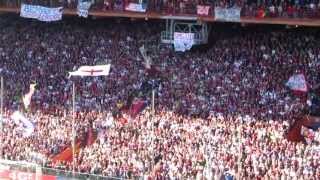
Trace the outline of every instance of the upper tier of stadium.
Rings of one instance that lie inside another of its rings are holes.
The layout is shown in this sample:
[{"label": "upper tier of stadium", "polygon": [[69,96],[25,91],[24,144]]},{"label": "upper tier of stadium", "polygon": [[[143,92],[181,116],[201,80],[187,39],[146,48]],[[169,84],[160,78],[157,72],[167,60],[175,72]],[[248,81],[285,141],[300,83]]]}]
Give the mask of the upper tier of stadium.
[{"label": "upper tier of stadium", "polygon": [[[283,0],[285,1],[258,1],[251,0],[247,1],[241,0],[236,1],[234,0],[227,1],[217,0],[219,1],[203,0],[194,1],[188,0],[111,0],[92,0],[89,14],[93,16],[120,17],[155,19],[180,19],[204,21],[214,22],[215,21],[231,21],[227,19],[217,19],[218,11],[222,9],[238,8],[240,11],[240,18],[236,22],[247,23],[274,24],[301,25],[312,26],[320,26],[320,5],[319,0],[303,1]],[[47,7],[63,7],[63,11],[65,15],[77,15],[76,9],[78,4],[78,0],[46,0],[42,1],[34,0],[0,0],[0,12],[12,12],[19,13],[20,11],[21,4],[39,5]],[[130,7],[138,8],[140,12],[134,12]],[[234,11],[229,11],[223,15],[230,13],[234,13]],[[132,6],[129,4],[135,4]]]}]

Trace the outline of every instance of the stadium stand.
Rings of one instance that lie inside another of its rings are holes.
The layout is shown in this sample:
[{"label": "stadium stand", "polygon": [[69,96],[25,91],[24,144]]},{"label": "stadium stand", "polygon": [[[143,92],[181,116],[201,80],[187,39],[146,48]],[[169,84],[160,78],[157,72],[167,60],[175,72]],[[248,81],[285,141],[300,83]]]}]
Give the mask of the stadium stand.
[{"label": "stadium stand", "polygon": [[[215,27],[209,47],[195,47],[189,52],[176,54],[170,46],[159,46],[160,33],[159,24],[155,22],[109,21],[70,19],[51,24],[37,22],[10,16],[0,16],[0,60],[1,73],[5,80],[4,113],[0,135],[0,158],[15,161],[24,161],[42,164],[46,167],[72,171],[72,158],[60,158],[71,153],[72,128],[71,99],[72,80],[76,85],[76,113],[77,151],[75,159],[75,172],[101,175],[105,177],[159,179],[217,179],[221,178],[246,179],[320,179],[320,151],[319,147],[320,137],[319,129],[311,130],[302,127],[305,142],[291,142],[286,139],[286,134],[295,121],[302,116],[306,106],[307,95],[293,93],[285,84],[292,74],[303,73],[310,88],[319,81],[320,43],[318,29],[297,28],[291,29],[267,27],[245,27],[229,25],[222,25]],[[112,66],[109,76],[103,77],[69,79],[67,73],[82,65],[95,65],[109,62]],[[23,132],[25,127],[10,117],[15,110],[22,111],[35,127],[32,134],[26,137]],[[20,97],[29,90],[29,85],[34,82],[37,84],[29,109],[24,111]],[[144,44],[149,54],[152,59],[152,69],[146,69],[139,49]],[[156,90],[155,116],[150,112],[151,88]],[[156,79],[159,85],[150,87],[145,83]],[[149,104],[145,111],[140,103],[140,98]],[[133,108],[136,117],[129,115]]]}]

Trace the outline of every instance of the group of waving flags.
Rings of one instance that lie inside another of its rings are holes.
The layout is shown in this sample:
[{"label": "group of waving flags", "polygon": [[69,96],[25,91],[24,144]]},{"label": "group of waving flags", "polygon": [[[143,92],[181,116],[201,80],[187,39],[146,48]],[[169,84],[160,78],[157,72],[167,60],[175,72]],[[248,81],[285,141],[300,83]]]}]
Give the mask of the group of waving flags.
[{"label": "group of waving flags", "polygon": [[[291,141],[304,141],[303,135],[301,132],[303,127],[311,129],[316,130],[320,128],[320,118],[313,114],[306,114],[292,125],[287,134],[287,139]],[[84,66],[80,66],[77,70],[69,73],[69,77],[76,76],[81,76],[79,77],[88,76],[94,77],[97,76],[108,76],[110,72],[111,64],[106,65]],[[285,85],[295,93],[303,93],[306,95],[311,91],[307,83],[305,76],[302,73],[293,75],[289,78]],[[134,118],[138,114],[146,107],[147,103],[143,98],[132,97],[130,101],[129,107],[129,115]],[[33,124],[18,111],[17,111],[12,114],[11,118],[16,122],[22,122],[23,126],[25,127],[24,132],[24,136],[28,136],[32,133],[34,128]],[[22,98],[23,104],[26,110],[30,106],[32,97],[35,91],[36,85],[34,82],[32,85],[30,83],[29,92],[25,94]],[[146,68],[150,68],[150,64],[151,60],[146,55],[144,48],[141,48],[142,54],[146,60],[145,64]],[[313,107],[315,106],[320,107],[320,103],[316,103],[317,101],[312,100],[310,105],[308,106]],[[320,108],[312,108],[318,111]]]},{"label": "group of waving flags", "polygon": [[[77,71],[69,72],[69,77],[74,76],[82,76],[80,77],[87,76],[105,76],[109,75],[111,64],[106,64],[108,65],[85,66],[80,66]],[[10,117],[17,125],[21,125],[22,134],[24,137],[28,137],[33,134],[34,129],[34,125],[31,120],[30,120],[21,112],[17,110]],[[31,83],[29,87],[29,91],[25,94],[22,97],[22,102],[25,109],[28,110],[30,106],[32,98],[36,90],[37,83]]]}]

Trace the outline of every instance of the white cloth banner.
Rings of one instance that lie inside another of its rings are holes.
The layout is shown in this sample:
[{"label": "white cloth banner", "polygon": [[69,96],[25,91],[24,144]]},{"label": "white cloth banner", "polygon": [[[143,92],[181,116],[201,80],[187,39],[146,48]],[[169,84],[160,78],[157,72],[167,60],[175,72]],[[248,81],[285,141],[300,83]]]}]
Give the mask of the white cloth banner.
[{"label": "white cloth banner", "polygon": [[108,65],[104,65],[88,66],[83,66],[79,67],[79,69],[73,72],[69,72],[69,77],[72,76],[105,76],[109,75],[111,65],[109,63]]},{"label": "white cloth banner", "polygon": [[22,97],[23,103],[25,108],[27,109],[29,106],[31,102],[32,95],[34,94],[35,90],[35,88],[36,84],[30,84],[29,92]]},{"label": "white cloth banner", "polygon": [[237,7],[227,8],[215,7],[215,20],[221,21],[238,22],[240,21],[240,16],[241,8]]},{"label": "white cloth banner", "polygon": [[208,15],[209,14],[210,6],[198,5],[197,6],[197,14],[200,15]]},{"label": "white cloth banner", "polygon": [[125,10],[129,11],[140,12],[146,12],[146,8],[145,4],[130,3],[125,7]]},{"label": "white cloth banner", "polygon": [[287,86],[291,89],[295,91],[299,91],[306,92],[308,91],[307,84],[306,79],[305,81],[305,76],[302,74],[295,74],[297,75],[292,75],[287,82],[286,85]]},{"label": "white cloth banner", "polygon": [[21,6],[20,15],[21,17],[37,19],[38,20],[48,22],[61,20],[62,18],[62,11],[63,7],[53,8],[49,8],[41,6],[33,5],[22,4]]},{"label": "white cloth banner", "polygon": [[186,50],[190,50],[194,43],[194,33],[185,33],[175,32],[174,35],[174,45],[175,51],[180,51],[185,52]]},{"label": "white cloth banner", "polygon": [[89,10],[91,6],[91,1],[84,2],[80,2],[79,0],[77,8],[77,13],[79,17],[83,17],[87,18],[89,13]]},{"label": "white cloth banner", "polygon": [[144,45],[140,47],[139,50],[144,59],[144,65],[146,69],[150,69],[151,68],[152,60],[151,62],[151,57],[146,54],[146,49],[145,51]]},{"label": "white cloth banner", "polygon": [[11,119],[14,120],[15,123],[18,124],[22,123],[24,131],[23,135],[24,137],[28,137],[32,134],[34,130],[34,126],[31,121],[30,121],[25,117],[24,117],[22,113],[18,111],[16,111],[11,115]]}]

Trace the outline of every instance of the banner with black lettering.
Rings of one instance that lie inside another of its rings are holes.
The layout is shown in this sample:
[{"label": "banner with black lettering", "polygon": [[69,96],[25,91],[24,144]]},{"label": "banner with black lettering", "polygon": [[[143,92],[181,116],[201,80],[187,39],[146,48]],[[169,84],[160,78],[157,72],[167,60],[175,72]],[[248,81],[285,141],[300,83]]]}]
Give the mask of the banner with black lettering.
[{"label": "banner with black lettering", "polygon": [[41,6],[36,5],[32,5],[22,4],[21,6],[20,15],[21,17],[28,18],[36,19],[40,21],[50,22],[53,21],[58,21],[62,19],[62,13],[63,7],[53,8],[49,8]]},{"label": "banner with black lettering", "polygon": [[91,1],[79,1],[78,4],[77,9],[77,13],[79,17],[83,17],[87,18],[89,13],[89,10],[91,6]]},{"label": "banner with black lettering", "polygon": [[240,16],[241,8],[237,7],[227,8],[215,7],[215,20],[220,21],[237,22],[241,21],[240,20]]},{"label": "banner with black lettering", "polygon": [[175,51],[180,51],[185,52],[186,50],[190,50],[194,43],[194,33],[188,33],[174,32],[174,45]]},{"label": "banner with black lettering", "polygon": [[126,12],[127,11],[129,11],[138,12],[145,13],[146,11],[146,4],[130,3],[125,7]]}]

